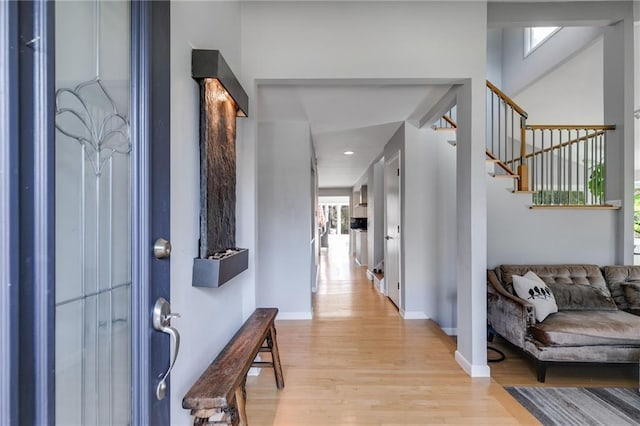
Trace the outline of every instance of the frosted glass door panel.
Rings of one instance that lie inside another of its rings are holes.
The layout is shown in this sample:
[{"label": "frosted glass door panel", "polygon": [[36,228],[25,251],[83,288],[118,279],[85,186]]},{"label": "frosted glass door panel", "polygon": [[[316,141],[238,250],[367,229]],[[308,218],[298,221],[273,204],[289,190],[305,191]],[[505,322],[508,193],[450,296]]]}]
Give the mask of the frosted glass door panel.
[{"label": "frosted glass door panel", "polygon": [[62,425],[130,424],[131,408],[131,336],[130,175],[129,103],[130,99],[130,7],[129,1],[57,1],[56,6],[56,311],[56,423]]}]

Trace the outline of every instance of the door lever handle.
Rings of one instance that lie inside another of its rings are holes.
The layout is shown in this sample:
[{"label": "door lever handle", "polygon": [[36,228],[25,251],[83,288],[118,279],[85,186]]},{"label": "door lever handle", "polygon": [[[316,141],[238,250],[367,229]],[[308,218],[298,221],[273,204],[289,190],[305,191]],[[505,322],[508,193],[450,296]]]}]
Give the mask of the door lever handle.
[{"label": "door lever handle", "polygon": [[153,326],[155,330],[165,333],[170,335],[174,343],[174,349],[168,370],[164,374],[160,376],[160,380],[156,388],[156,396],[159,401],[165,398],[167,386],[166,381],[174,366],[179,352],[180,342],[180,336],[177,330],[173,327],[171,327],[171,318],[180,318],[180,314],[176,313],[171,313],[169,303],[165,298],[159,297],[154,305],[153,314]]}]

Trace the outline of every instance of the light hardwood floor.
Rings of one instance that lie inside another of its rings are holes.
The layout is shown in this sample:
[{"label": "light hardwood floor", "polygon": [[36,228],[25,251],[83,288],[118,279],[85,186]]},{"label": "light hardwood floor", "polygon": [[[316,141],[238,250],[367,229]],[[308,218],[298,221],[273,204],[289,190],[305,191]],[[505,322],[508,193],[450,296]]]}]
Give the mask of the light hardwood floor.
[{"label": "light hardwood floor", "polygon": [[285,390],[277,391],[271,369],[264,369],[258,377],[249,377],[247,381],[247,414],[251,425],[375,425],[476,424],[540,424],[492,379],[470,379],[453,360],[455,345],[433,322],[426,320],[403,320],[389,300],[377,292],[366,278],[365,269],[354,265],[346,254],[334,247],[327,252],[323,250],[319,288],[313,299],[314,319],[309,321],[277,321],[278,341],[285,379]]},{"label": "light hardwood floor", "polygon": [[[506,356],[506,360],[499,363],[490,363],[491,375],[496,381],[504,386],[536,386],[559,387],[573,386],[584,387],[621,387],[638,388],[640,380],[638,364],[562,364],[548,366],[545,383],[537,383],[534,363],[515,347],[501,338],[497,337],[490,345],[502,350]],[[495,356],[491,352],[488,356]]]}]

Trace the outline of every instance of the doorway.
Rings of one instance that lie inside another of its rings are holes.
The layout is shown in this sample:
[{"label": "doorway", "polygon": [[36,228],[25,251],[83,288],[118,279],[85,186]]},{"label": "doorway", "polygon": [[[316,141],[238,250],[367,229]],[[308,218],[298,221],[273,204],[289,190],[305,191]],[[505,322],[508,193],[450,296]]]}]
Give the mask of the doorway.
[{"label": "doorway", "polygon": [[348,257],[350,252],[350,207],[350,198],[347,196],[320,196],[318,200],[319,210],[318,224],[320,229],[320,241],[321,255],[326,254],[327,251],[332,250],[339,252],[344,252]]}]

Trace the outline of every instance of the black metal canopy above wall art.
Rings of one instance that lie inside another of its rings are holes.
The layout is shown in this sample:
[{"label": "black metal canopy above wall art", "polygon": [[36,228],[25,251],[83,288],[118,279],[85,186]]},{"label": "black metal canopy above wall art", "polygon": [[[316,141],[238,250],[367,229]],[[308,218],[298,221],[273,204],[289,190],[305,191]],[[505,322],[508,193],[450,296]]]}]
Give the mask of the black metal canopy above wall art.
[{"label": "black metal canopy above wall art", "polygon": [[236,204],[236,116],[247,116],[248,108],[248,96],[218,50],[192,50],[192,77],[199,83],[200,99],[200,230],[199,257],[194,260],[192,285],[196,286],[217,287],[248,268],[248,256],[247,249],[237,249],[235,240],[236,224],[235,208]]}]

